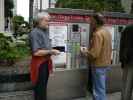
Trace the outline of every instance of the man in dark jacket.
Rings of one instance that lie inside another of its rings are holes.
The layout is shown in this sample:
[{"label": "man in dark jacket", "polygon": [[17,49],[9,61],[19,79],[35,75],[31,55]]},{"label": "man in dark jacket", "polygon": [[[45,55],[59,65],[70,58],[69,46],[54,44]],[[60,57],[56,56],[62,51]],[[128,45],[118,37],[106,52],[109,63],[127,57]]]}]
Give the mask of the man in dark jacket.
[{"label": "man in dark jacket", "polygon": [[120,49],[120,61],[122,65],[123,73],[123,82],[122,91],[121,100],[131,100],[132,95],[133,81],[133,23],[132,25],[128,25],[122,32],[121,34]]}]

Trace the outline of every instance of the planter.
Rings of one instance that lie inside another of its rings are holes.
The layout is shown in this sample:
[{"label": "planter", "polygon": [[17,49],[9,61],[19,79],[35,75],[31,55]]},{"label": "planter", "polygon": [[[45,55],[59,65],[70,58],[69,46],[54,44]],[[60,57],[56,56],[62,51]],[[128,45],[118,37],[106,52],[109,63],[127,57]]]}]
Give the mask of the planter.
[{"label": "planter", "polygon": [[17,63],[12,62],[8,63],[10,62],[7,63],[7,61],[2,61],[1,59],[0,64],[0,92],[18,91],[28,90],[32,88],[32,86],[30,82],[29,67],[28,68],[29,62],[31,60],[27,59],[22,60],[15,62]]},{"label": "planter", "polygon": [[20,74],[22,75],[18,74],[7,74],[5,75],[0,75],[0,80],[1,78],[0,83],[0,92],[6,92],[17,91],[21,91],[30,90],[32,87],[31,82],[30,84],[29,74]]},{"label": "planter", "polygon": [[0,66],[13,66],[11,65],[15,64],[15,60],[0,60]]}]

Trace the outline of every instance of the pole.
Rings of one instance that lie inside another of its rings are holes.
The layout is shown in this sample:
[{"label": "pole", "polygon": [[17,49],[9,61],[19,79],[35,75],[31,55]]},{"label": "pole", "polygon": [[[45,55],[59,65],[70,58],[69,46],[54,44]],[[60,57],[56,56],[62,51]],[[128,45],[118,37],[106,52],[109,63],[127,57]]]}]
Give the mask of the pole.
[{"label": "pole", "polygon": [[42,11],[42,0],[40,0],[40,11]]},{"label": "pole", "polygon": [[0,32],[4,32],[4,25],[5,27],[4,23],[5,19],[4,18],[4,0],[0,0]]},{"label": "pole", "polygon": [[49,0],[49,6],[47,7],[51,8],[51,0]]},{"label": "pole", "polygon": [[29,0],[29,21],[30,25],[32,25],[33,17],[33,6],[34,0]]}]

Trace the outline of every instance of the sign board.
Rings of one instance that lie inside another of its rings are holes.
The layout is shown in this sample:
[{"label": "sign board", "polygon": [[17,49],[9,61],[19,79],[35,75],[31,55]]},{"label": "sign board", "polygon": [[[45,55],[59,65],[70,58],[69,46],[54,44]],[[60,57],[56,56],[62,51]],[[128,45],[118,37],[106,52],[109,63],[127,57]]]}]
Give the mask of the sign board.
[{"label": "sign board", "polygon": [[[65,51],[66,51],[67,41],[67,25],[63,23],[64,24],[60,23],[51,23],[49,27],[50,38],[52,43],[52,47],[65,47]],[[62,53],[56,56],[52,56],[53,62],[54,67],[60,66],[60,68],[61,68],[66,65],[66,53],[64,52],[60,52]]]},{"label": "sign board", "polygon": [[[86,22],[84,23],[90,22],[90,17],[92,16],[80,15],[73,15],[59,14],[50,14],[51,16],[51,20],[55,22]],[[125,25],[133,23],[133,19],[119,18],[115,18],[105,17],[105,19],[104,19],[106,24],[115,25]]]},{"label": "sign board", "polygon": [[52,42],[52,47],[61,46],[62,46],[66,47],[67,35],[67,25],[55,24],[50,24],[50,25],[49,29],[51,30],[49,30],[51,42]]}]

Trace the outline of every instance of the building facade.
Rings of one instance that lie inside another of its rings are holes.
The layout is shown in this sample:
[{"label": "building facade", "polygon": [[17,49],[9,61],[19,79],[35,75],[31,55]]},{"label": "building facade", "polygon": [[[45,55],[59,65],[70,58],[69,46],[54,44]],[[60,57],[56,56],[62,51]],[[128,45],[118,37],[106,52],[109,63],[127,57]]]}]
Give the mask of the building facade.
[{"label": "building facade", "polygon": [[49,8],[49,0],[34,0],[33,7],[33,9],[39,9],[37,10],[45,9]]},{"label": "building facade", "polygon": [[55,8],[55,5],[58,0],[50,0],[50,8]]},{"label": "building facade", "polygon": [[17,15],[17,0],[13,0],[14,5],[13,12],[13,16]]},{"label": "building facade", "polygon": [[4,0],[0,0],[0,32],[3,32],[4,30]]},{"label": "building facade", "polygon": [[57,0],[34,0],[33,5],[33,16],[37,14],[36,13],[40,10],[44,10],[48,8],[55,8],[55,3],[56,5]]}]

